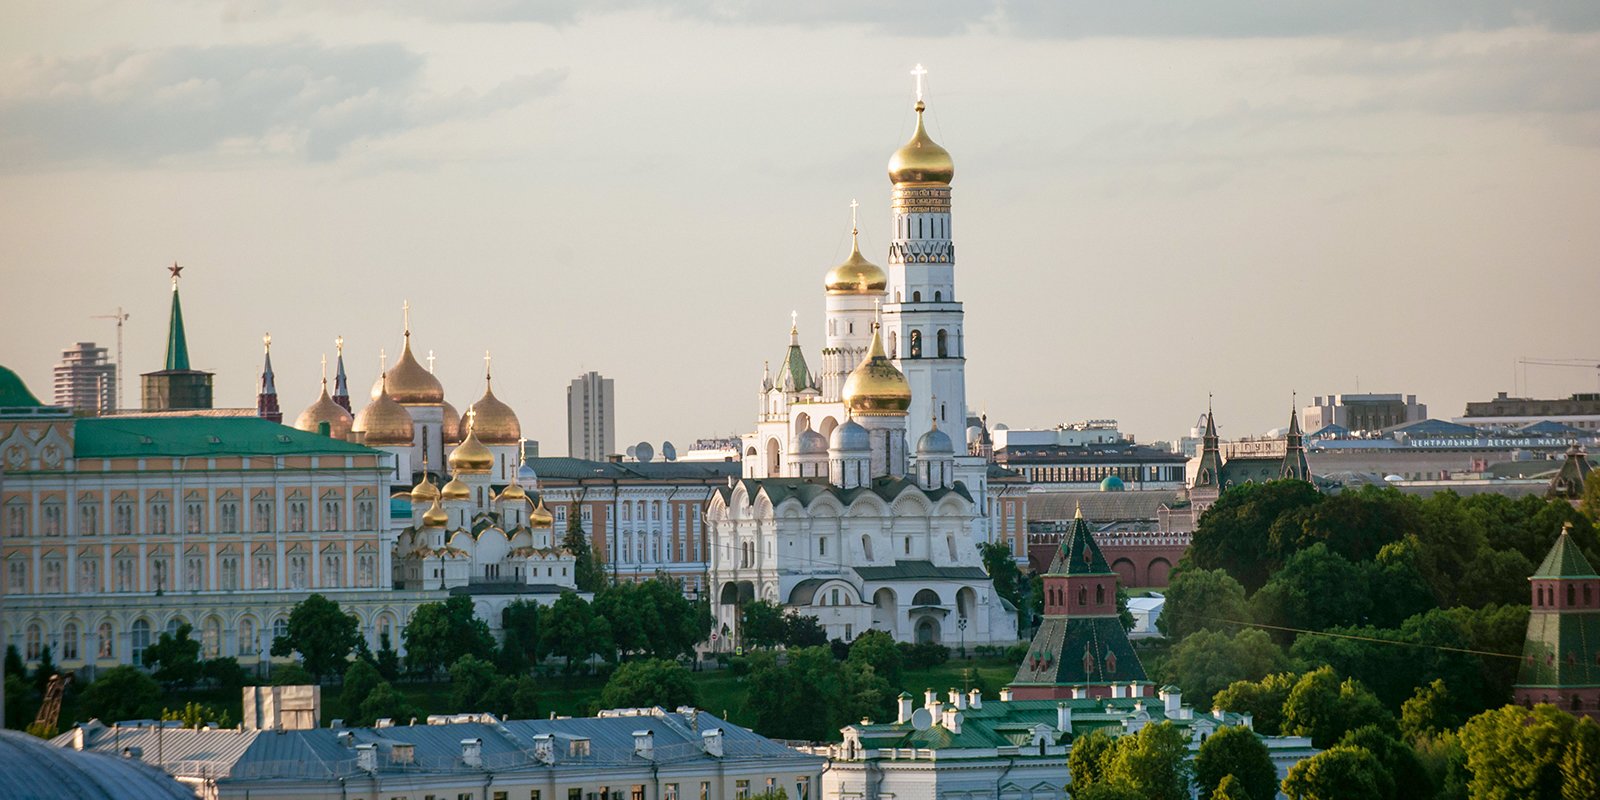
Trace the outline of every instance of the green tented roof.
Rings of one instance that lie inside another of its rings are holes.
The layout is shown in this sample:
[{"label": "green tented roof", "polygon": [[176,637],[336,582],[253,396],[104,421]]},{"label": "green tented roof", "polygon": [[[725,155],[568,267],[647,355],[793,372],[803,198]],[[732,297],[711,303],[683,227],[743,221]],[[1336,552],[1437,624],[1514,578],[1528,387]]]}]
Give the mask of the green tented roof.
[{"label": "green tented roof", "polygon": [[1148,680],[1142,664],[1133,649],[1119,618],[1114,616],[1078,617],[1046,616],[1035,636],[1012,685],[1100,685]]},{"label": "green tented roof", "polygon": [[1104,557],[1093,537],[1085,519],[1081,514],[1076,514],[1071,534],[1064,538],[1046,573],[1053,575],[1104,575],[1115,574]]},{"label": "green tented roof", "polygon": [[1560,687],[1564,688],[1600,686],[1600,611],[1568,611],[1560,612],[1539,611],[1530,615],[1524,648],[1524,658],[1520,668],[1516,685],[1527,687]]},{"label": "green tented roof", "polygon": [[115,458],[138,457],[334,455],[373,455],[381,452],[367,447],[300,430],[255,417],[113,417],[77,420],[74,431],[74,457],[79,458]]},{"label": "green tented roof", "polygon": [[166,359],[164,369],[170,371],[189,371],[190,366],[179,294],[175,279],[173,286]]},{"label": "green tented roof", "polygon": [[1545,579],[1554,578],[1595,578],[1600,577],[1572,539],[1569,531],[1564,529],[1551,549],[1532,577]]},{"label": "green tented roof", "polygon": [[31,392],[17,374],[8,368],[0,365],[0,408],[39,407],[43,405]]}]

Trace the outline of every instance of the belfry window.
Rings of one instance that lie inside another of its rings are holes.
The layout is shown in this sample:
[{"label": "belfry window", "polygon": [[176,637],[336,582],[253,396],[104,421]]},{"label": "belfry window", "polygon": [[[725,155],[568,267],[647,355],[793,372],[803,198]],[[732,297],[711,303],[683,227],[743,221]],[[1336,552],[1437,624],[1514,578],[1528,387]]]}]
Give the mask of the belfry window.
[{"label": "belfry window", "polygon": [[922,349],[922,339],[920,330],[914,329],[910,332],[908,344],[908,356],[911,358],[920,358]]}]

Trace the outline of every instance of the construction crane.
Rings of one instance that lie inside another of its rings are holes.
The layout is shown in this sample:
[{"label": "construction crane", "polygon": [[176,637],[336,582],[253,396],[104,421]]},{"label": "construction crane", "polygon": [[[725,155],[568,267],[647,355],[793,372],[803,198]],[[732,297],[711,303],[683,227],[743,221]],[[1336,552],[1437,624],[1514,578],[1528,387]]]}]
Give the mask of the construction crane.
[{"label": "construction crane", "polygon": [[64,674],[52,674],[45,689],[44,698],[34,722],[34,729],[44,731],[55,731],[58,721],[65,687],[73,680],[73,674],[69,672]]},{"label": "construction crane", "polygon": [[1521,368],[1523,391],[1527,391],[1526,384],[1526,368],[1530,366],[1541,367],[1595,369],[1598,378],[1600,378],[1600,358],[1542,358],[1518,357],[1517,364]]},{"label": "construction crane", "polygon": [[116,321],[117,348],[116,367],[116,405],[118,410],[124,407],[123,402],[124,381],[123,368],[123,325],[131,316],[123,311],[122,307],[119,306],[114,314],[106,315],[96,315],[90,318],[99,319],[108,319]]}]

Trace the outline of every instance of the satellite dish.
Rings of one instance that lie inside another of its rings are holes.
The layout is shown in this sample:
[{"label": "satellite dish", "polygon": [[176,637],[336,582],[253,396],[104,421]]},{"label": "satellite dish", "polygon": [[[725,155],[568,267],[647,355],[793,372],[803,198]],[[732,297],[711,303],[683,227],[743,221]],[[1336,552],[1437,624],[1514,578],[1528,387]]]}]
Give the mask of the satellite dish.
[{"label": "satellite dish", "polygon": [[663,460],[670,462],[675,461],[677,457],[676,449],[670,441],[665,441],[661,447],[661,453]]},{"label": "satellite dish", "polygon": [[911,723],[914,730],[921,731],[925,731],[931,728],[933,721],[931,712],[925,708],[919,708],[914,711],[911,716]]},{"label": "satellite dish", "polygon": [[636,456],[637,456],[636,450],[638,446],[629,446],[625,452],[627,458],[630,459],[637,460]]},{"label": "satellite dish", "polygon": [[630,448],[638,462],[645,463],[649,462],[653,459],[655,452],[653,446],[647,442],[641,442]]}]

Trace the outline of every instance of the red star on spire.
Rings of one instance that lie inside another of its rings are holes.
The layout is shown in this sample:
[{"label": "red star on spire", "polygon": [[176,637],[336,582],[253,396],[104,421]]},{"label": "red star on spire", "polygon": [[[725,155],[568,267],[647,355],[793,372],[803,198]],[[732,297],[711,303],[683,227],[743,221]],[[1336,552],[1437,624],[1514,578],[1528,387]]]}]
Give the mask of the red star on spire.
[{"label": "red star on spire", "polygon": [[180,273],[184,268],[175,261],[172,266],[168,268],[174,281],[175,281],[180,277]]}]

